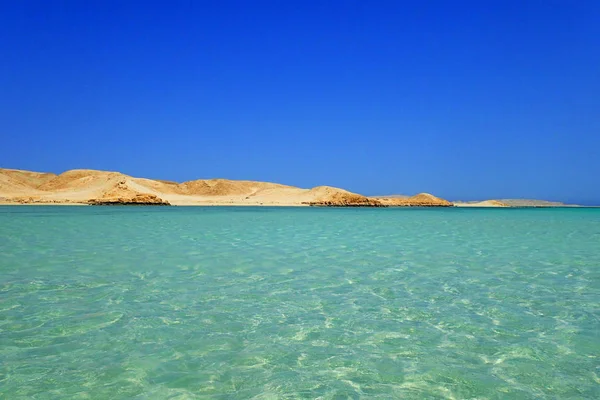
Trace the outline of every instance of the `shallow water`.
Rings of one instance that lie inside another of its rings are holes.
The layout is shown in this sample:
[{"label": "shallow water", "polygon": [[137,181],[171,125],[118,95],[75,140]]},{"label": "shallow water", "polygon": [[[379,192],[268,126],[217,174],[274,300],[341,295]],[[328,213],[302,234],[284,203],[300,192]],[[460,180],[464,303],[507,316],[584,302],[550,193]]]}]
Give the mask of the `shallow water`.
[{"label": "shallow water", "polygon": [[26,207],[0,207],[0,399],[167,399],[208,398],[223,399],[364,398],[443,399],[600,399],[600,209],[353,209],[177,207]]}]

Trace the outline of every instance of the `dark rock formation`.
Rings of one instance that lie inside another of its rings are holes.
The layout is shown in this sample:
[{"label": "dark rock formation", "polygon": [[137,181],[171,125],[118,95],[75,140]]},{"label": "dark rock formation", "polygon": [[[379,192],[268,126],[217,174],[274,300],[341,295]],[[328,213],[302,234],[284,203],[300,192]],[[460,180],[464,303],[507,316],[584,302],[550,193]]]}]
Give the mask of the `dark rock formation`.
[{"label": "dark rock formation", "polygon": [[101,206],[110,205],[141,205],[146,206],[150,205],[155,206],[170,206],[169,202],[151,194],[137,194],[131,197],[120,197],[106,198],[92,199],[88,201],[89,205]]}]

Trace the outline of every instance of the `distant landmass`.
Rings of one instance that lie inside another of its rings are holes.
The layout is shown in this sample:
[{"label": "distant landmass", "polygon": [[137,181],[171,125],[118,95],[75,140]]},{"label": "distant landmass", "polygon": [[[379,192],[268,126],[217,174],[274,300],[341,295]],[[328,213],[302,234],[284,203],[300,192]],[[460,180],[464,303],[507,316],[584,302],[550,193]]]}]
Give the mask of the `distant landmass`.
[{"label": "distant landmass", "polygon": [[496,200],[476,201],[454,201],[455,206],[472,207],[494,206],[503,207],[580,207],[577,205],[543,200],[531,199],[500,199]]},{"label": "distant landmass", "polygon": [[546,207],[566,206],[562,203],[539,200],[509,199],[459,202],[451,202],[427,193],[421,193],[414,196],[403,195],[367,196],[328,186],[319,186],[307,189],[275,183],[254,181],[219,179],[200,179],[181,183],[170,181],[138,178],[115,172],[80,169],[72,170],[59,174],[0,168],[0,204],[76,204],[99,205],[234,205],[368,207]]},{"label": "distant landmass", "polygon": [[470,201],[466,202],[460,201],[455,201],[453,204],[457,207],[512,207],[508,204],[503,202],[504,201],[494,200],[487,200],[483,201]]},{"label": "distant landmass", "polygon": [[514,207],[558,207],[573,206],[577,205],[571,205],[560,202],[547,201],[543,200],[527,199],[502,199],[500,201]]}]

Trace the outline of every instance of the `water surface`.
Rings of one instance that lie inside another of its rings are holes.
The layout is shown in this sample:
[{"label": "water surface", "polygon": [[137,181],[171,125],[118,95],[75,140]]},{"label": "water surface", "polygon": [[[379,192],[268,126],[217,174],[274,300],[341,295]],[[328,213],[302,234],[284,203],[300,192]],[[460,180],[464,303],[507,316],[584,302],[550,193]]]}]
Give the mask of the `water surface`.
[{"label": "water surface", "polygon": [[600,398],[600,209],[341,209],[198,207],[26,207],[0,207],[0,399],[297,399],[379,399],[595,399]]}]

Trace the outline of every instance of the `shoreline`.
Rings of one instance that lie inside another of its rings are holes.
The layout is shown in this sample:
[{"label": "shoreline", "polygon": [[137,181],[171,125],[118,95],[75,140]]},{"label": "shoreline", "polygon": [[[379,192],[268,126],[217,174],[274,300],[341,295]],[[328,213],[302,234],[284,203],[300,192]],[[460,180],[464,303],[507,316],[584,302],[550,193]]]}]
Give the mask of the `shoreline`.
[{"label": "shoreline", "polygon": [[445,206],[397,206],[391,205],[383,207],[355,206],[334,205],[330,206],[303,204],[265,204],[233,203],[202,203],[172,204],[168,205],[160,204],[107,204],[97,205],[85,203],[65,202],[50,202],[46,203],[42,202],[29,203],[7,202],[0,202],[0,206],[23,206],[27,207],[44,206],[62,206],[85,207],[148,207],[152,208],[169,207],[264,207],[287,208],[313,208],[317,209],[338,208],[358,208],[371,209],[375,208],[392,209],[473,209],[477,210],[504,209],[561,209],[565,208],[572,209],[577,209],[600,208],[600,206],[567,205],[557,206],[506,206],[502,207],[486,206],[465,206],[461,205]]}]

